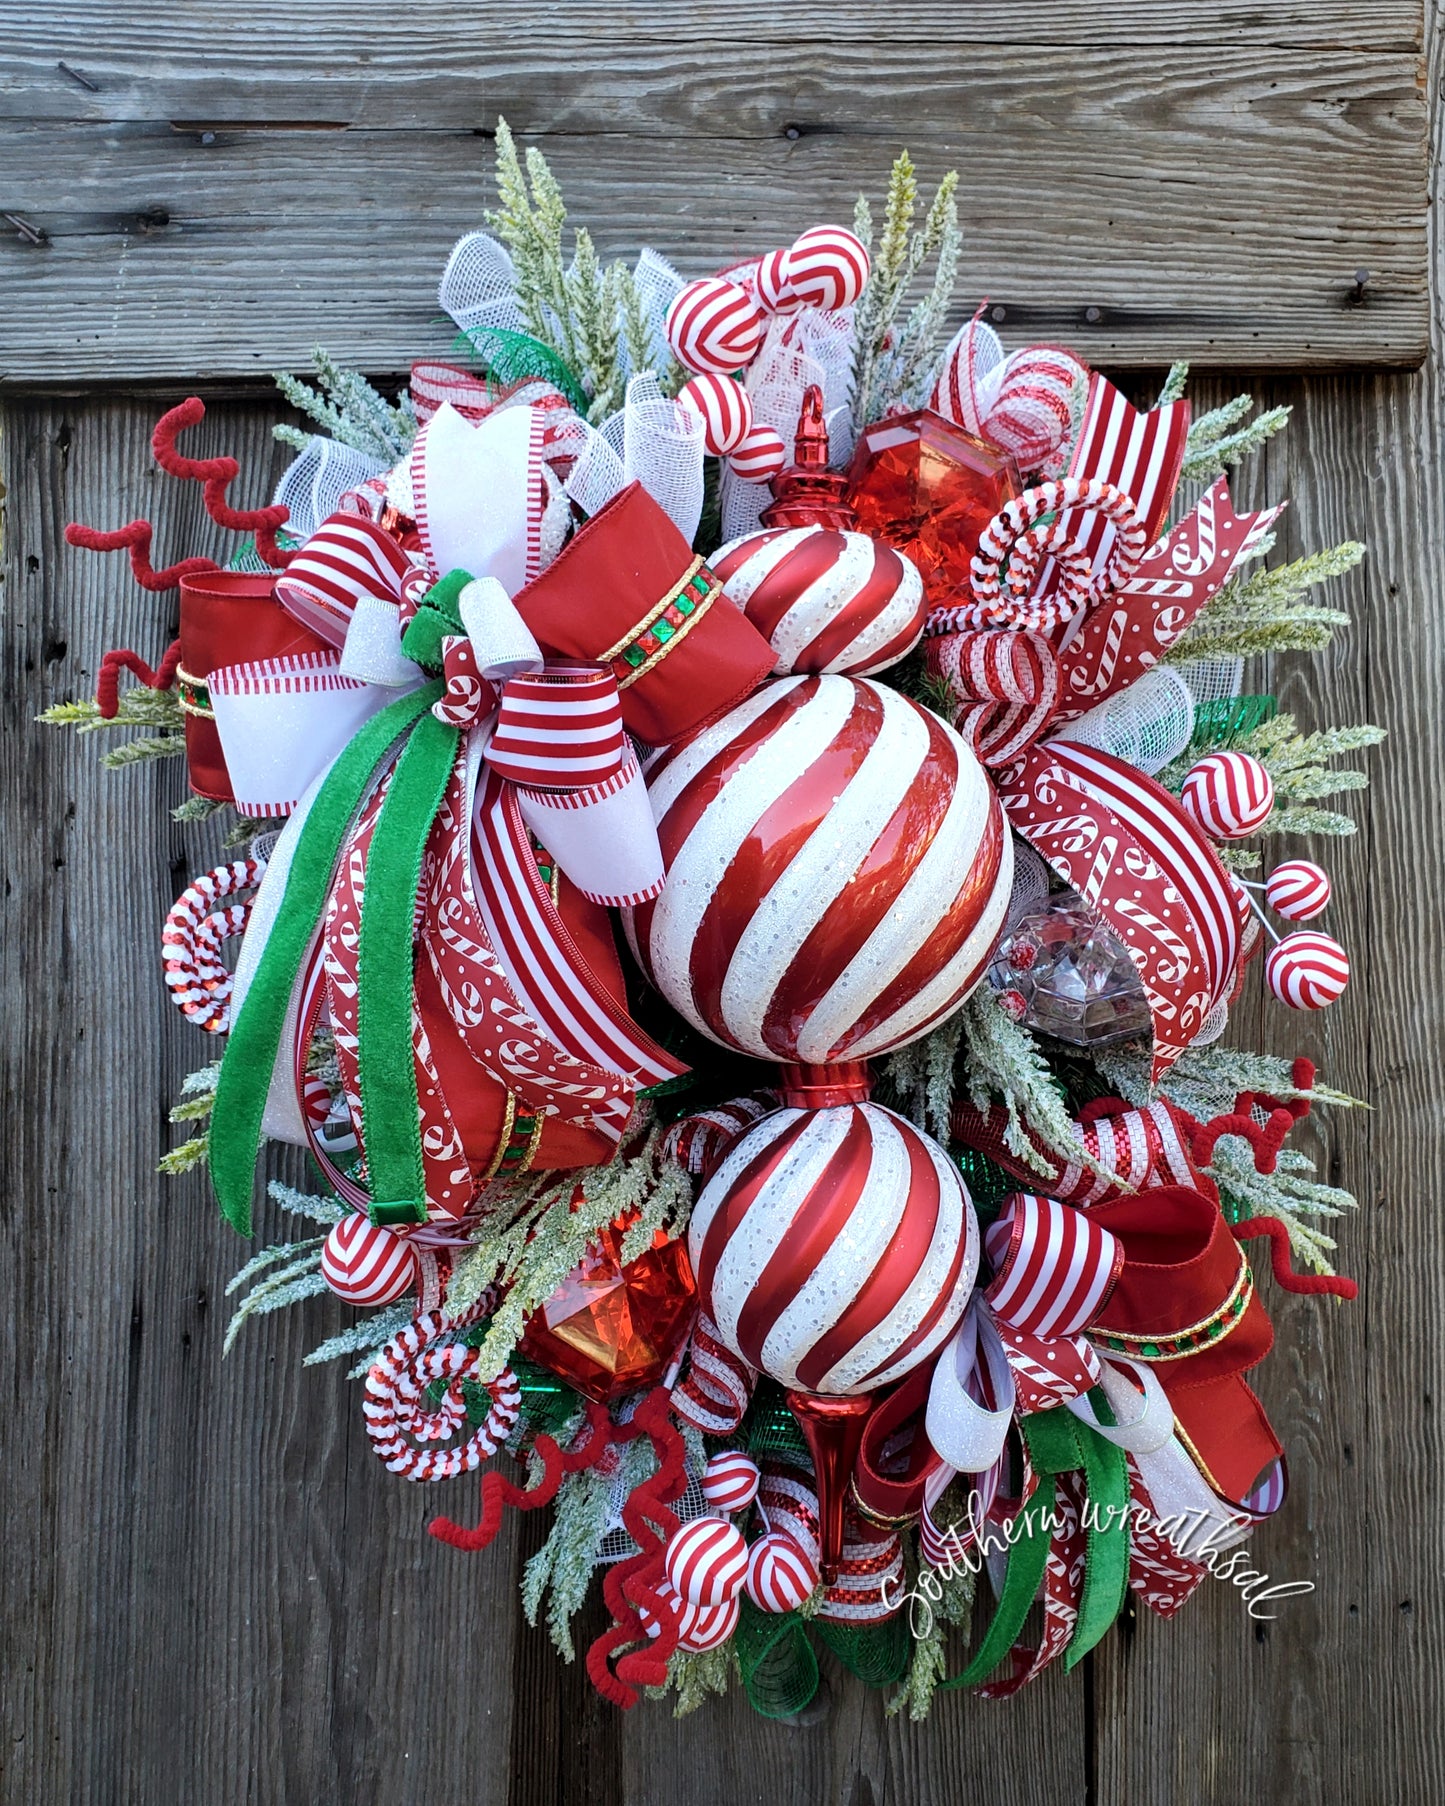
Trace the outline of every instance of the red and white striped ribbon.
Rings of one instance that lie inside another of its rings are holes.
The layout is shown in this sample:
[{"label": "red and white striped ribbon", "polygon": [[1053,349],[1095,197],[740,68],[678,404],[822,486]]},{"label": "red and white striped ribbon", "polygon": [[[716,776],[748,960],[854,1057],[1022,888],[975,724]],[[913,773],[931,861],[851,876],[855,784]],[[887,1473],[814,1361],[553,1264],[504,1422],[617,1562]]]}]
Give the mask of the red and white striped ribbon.
[{"label": "red and white striped ribbon", "polygon": [[985,1248],[994,1269],[994,1277],[984,1294],[996,1320],[1041,1338],[1077,1334],[1093,1320],[1116,1280],[1124,1258],[1119,1240],[1086,1214],[1038,1194],[1015,1193],[1006,1198],[999,1216],[985,1233]]},{"label": "red and white striped ribbon", "polygon": [[699,1315],[688,1348],[687,1372],[672,1390],[669,1402],[674,1415],[707,1435],[729,1435],[738,1429],[748,1406],[757,1373],[719,1340],[716,1326],[704,1312]]},{"label": "red and white striped ribbon", "polygon": [[1060,676],[1057,655],[1043,635],[1004,630],[955,631],[957,617],[973,611],[949,608],[933,611],[927,624],[926,660],[930,669],[946,679],[960,705],[954,726],[968,739],[981,762],[990,767],[1011,764],[1049,728],[1060,698]]},{"label": "red and white striped ribbon", "polygon": [[496,725],[485,755],[494,771],[514,782],[534,788],[583,792],[621,777],[628,763],[628,745],[623,725],[617,679],[609,669],[557,665],[536,673],[513,676],[503,687]]},{"label": "red and white striped ribbon", "polygon": [[398,600],[404,580],[415,567],[413,559],[384,528],[356,513],[333,513],[293,557],[276,582],[276,599],[297,619],[338,647],[344,642],[349,621],[359,599],[365,595]]}]

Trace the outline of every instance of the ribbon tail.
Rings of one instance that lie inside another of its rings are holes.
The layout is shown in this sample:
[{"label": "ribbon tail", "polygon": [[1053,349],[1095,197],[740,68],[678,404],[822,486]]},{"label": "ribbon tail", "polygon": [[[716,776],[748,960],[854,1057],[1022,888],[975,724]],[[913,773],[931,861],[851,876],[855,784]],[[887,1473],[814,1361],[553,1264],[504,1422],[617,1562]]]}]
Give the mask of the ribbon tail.
[{"label": "ribbon tail", "polygon": [[[1064,1668],[1069,1671],[1102,1639],[1118,1617],[1125,1603],[1129,1569],[1130,1543],[1129,1521],[1130,1487],[1126,1455],[1120,1447],[1081,1425],[1079,1435],[1087,1496],[1085,1580],[1077,1621],[1065,1655]],[[1096,1388],[1090,1395],[1101,1415],[1109,1409],[1101,1389]]]},{"label": "ribbon tail", "polygon": [[375,770],[388,751],[436,698],[441,687],[434,684],[400,699],[370,719],[338,757],[318,792],[293,860],[281,906],[245,1000],[232,1029],[217,1088],[209,1139],[211,1180],[224,1217],[242,1236],[251,1234],[251,1201],[266,1100],[293,988],[323,911],[334,866],[346,833]]}]

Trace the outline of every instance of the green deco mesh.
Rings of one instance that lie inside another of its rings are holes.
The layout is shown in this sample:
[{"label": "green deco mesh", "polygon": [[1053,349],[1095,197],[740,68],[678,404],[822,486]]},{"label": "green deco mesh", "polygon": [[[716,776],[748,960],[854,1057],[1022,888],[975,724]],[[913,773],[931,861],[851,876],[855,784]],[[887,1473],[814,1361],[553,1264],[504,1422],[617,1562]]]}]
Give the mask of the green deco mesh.
[{"label": "green deco mesh", "polygon": [[1277,714],[1279,705],[1274,697],[1266,695],[1247,695],[1203,702],[1197,706],[1191,749],[1230,744],[1254,731]]}]

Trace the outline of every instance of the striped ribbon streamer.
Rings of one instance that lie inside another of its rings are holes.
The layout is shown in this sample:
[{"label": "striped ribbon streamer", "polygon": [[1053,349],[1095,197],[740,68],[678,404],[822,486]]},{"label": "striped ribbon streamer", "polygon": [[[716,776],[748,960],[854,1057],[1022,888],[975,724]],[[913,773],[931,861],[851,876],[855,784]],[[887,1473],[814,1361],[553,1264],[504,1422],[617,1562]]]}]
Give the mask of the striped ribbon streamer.
[{"label": "striped ribbon streamer", "polygon": [[618,777],[628,764],[617,679],[611,671],[595,667],[553,666],[541,672],[512,677],[503,689],[496,725],[487,750],[487,761],[499,775],[532,788],[583,791]]},{"label": "striped ribbon streamer", "polygon": [[376,596],[399,600],[403,583],[415,564],[390,533],[369,519],[350,513],[335,513],[328,518],[293,558],[276,583],[276,598],[294,617],[338,647],[345,641],[347,627],[358,602],[364,597]]}]

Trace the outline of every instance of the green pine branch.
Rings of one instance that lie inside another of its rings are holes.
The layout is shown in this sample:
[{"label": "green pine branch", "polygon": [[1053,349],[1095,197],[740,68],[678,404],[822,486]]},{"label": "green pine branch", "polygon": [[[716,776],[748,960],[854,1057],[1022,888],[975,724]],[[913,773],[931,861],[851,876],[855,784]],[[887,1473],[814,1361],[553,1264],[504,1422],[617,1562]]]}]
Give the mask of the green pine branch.
[{"label": "green pine branch", "polygon": [[1272,569],[1259,569],[1231,581],[1209,602],[1165,655],[1165,662],[1176,664],[1202,659],[1236,656],[1245,657],[1286,650],[1320,651],[1329,645],[1336,629],[1350,624],[1350,617],[1339,610],[1321,607],[1303,600],[1310,590],[1353,569],[1364,555],[1364,545],[1349,541]]}]

